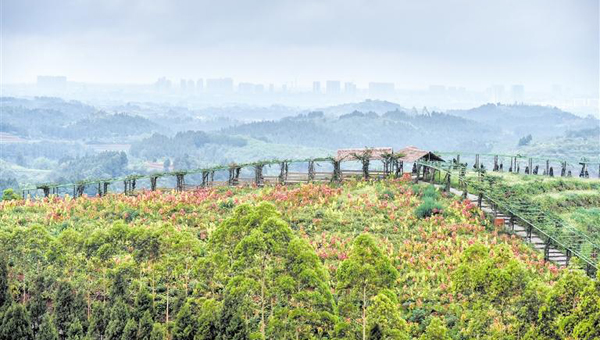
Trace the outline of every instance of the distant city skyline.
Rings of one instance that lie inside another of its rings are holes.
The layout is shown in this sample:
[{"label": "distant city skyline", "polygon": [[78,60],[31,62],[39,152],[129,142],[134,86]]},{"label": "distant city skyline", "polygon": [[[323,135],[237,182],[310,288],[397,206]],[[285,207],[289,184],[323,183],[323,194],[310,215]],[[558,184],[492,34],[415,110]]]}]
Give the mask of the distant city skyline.
[{"label": "distant city skyline", "polygon": [[394,83],[396,88],[426,88],[435,83],[484,91],[491,84],[522,84],[530,91],[542,91],[557,83],[580,94],[597,95],[599,91],[599,6],[597,0],[537,0],[527,1],[509,0],[500,2],[465,0],[454,1],[362,0],[300,1],[284,0],[276,2],[261,0],[250,3],[228,0],[221,1],[113,0],[109,1],[71,0],[52,2],[37,0],[2,1],[2,84],[35,83],[37,75],[65,75],[72,81],[103,84],[147,84],[163,76],[173,79],[234,78],[246,83],[301,85],[310,88],[313,81],[340,80],[342,89],[347,81],[364,88],[371,82]]}]

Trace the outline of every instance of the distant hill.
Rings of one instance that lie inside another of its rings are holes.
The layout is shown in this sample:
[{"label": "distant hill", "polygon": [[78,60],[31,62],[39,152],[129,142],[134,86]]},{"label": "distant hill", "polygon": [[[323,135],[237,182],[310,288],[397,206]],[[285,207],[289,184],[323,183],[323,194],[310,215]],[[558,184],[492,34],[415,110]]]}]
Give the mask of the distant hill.
[{"label": "distant hill", "polygon": [[597,119],[590,117],[585,118],[566,112],[554,107],[539,106],[531,105],[502,105],[489,104],[467,110],[452,110],[445,112],[449,114],[471,120],[484,124],[498,132],[514,136],[522,136],[530,134],[536,138],[552,137],[562,135],[571,130],[578,130],[600,125],[600,123]]},{"label": "distant hill", "polygon": [[227,134],[242,135],[274,143],[327,148],[331,150],[348,147],[381,146],[403,147],[407,145],[418,145],[423,148],[434,149],[455,149],[484,152],[490,150],[494,137],[491,129],[483,124],[455,116],[438,113],[434,113],[427,115],[415,115],[399,110],[394,110],[381,115],[373,112],[362,112],[356,111],[337,116],[329,116],[319,112],[294,116],[275,121],[254,122],[221,130]]},{"label": "distant hill", "polygon": [[349,103],[317,109],[313,111],[318,111],[322,112],[327,115],[338,116],[350,113],[356,111],[360,112],[367,113],[371,112],[379,114],[383,114],[387,112],[399,110],[405,112],[409,112],[409,110],[403,107],[398,104],[391,102],[379,100],[372,100],[368,99],[364,101],[357,103]]}]

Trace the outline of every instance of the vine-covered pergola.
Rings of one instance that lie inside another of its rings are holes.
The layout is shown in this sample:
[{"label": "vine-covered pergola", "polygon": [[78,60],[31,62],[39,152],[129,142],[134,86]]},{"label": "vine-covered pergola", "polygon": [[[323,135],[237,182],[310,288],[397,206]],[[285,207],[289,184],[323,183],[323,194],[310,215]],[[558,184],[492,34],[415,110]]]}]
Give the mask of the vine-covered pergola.
[{"label": "vine-covered pergola", "polygon": [[[33,192],[36,197],[40,190],[44,197],[70,193],[74,197],[80,197],[88,187],[95,187],[98,196],[103,196],[118,183],[123,183],[123,194],[133,194],[141,181],[148,181],[150,191],[159,190],[158,183],[159,178],[175,178],[175,190],[182,191],[192,187],[207,187],[217,185],[228,185],[253,184],[261,187],[267,183],[285,184],[301,182],[320,181],[341,182],[345,177],[380,178],[403,175],[407,163],[412,165],[412,173],[416,180],[442,174],[434,168],[423,166],[421,162],[444,162],[442,156],[453,156],[451,164],[464,165],[462,172],[471,171],[483,174],[487,169],[532,175],[558,176],[569,177],[576,173],[582,178],[590,178],[590,168],[597,167],[600,178],[600,162],[592,162],[585,159],[573,164],[563,160],[529,157],[522,155],[514,155],[437,152],[427,151],[410,146],[396,151],[392,147],[342,149],[338,150],[335,156],[301,159],[275,159],[244,163],[234,163],[203,168],[165,172],[155,172],[143,175],[139,174],[116,178],[87,179],[71,183],[44,183],[23,188],[22,195],[25,200]],[[186,183],[186,176],[200,174],[202,179],[200,185],[192,186]],[[352,162],[360,164],[361,170],[344,170],[342,164]],[[307,173],[301,173],[289,171],[292,165],[306,165]],[[265,176],[265,167],[278,167],[278,176]],[[228,172],[227,182],[214,181],[217,172]],[[374,171],[371,167],[374,161],[381,162],[382,171]],[[317,167],[327,163],[332,171],[317,171]],[[255,172],[251,178],[242,178],[242,170]],[[471,166],[466,162],[461,162],[470,158]],[[448,176],[444,181],[449,183],[450,179]]]}]

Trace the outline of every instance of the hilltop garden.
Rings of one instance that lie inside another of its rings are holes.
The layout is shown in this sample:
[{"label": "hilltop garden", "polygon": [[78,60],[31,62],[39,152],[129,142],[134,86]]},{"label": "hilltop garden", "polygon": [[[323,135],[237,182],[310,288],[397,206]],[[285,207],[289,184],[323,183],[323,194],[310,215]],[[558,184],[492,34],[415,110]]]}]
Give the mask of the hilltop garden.
[{"label": "hilltop garden", "polygon": [[[570,269],[558,268],[519,240],[492,226],[473,203],[450,197],[431,186],[412,184],[408,178],[379,181],[350,181],[340,185],[318,184],[265,187],[217,187],[184,192],[141,191],[129,196],[113,194],[103,197],[62,198],[54,197],[37,200],[5,200],[0,202],[0,339],[423,339],[597,339],[600,335],[600,284],[577,269],[576,259]],[[534,198],[543,204],[554,204],[551,198]]]}]

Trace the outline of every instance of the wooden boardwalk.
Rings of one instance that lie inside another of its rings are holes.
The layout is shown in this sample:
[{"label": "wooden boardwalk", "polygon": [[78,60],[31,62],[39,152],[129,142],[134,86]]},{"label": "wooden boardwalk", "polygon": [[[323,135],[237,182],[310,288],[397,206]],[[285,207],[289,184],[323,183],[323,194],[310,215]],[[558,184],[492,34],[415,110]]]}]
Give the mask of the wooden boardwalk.
[{"label": "wooden boardwalk", "polygon": [[[519,237],[526,243],[531,245],[535,249],[543,254],[544,254],[545,260],[553,262],[561,267],[566,267],[569,263],[569,257],[565,253],[558,249],[551,246],[547,246],[547,243],[538,235],[534,231],[528,230],[528,228],[511,221],[511,217],[504,214],[498,211],[488,202],[484,199],[481,203],[480,209],[487,215],[495,219],[502,219],[504,227],[506,231]],[[464,192],[458,189],[453,188],[449,189],[451,193],[460,197],[464,197]],[[478,202],[478,196],[467,193],[466,198],[473,202]],[[437,185],[435,186],[442,187],[441,185]]]}]

